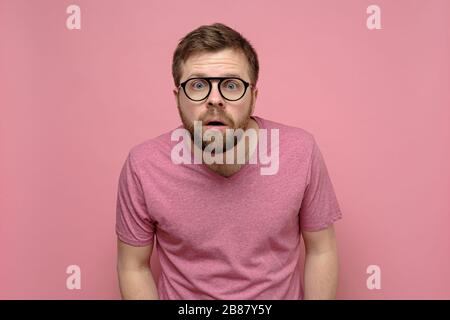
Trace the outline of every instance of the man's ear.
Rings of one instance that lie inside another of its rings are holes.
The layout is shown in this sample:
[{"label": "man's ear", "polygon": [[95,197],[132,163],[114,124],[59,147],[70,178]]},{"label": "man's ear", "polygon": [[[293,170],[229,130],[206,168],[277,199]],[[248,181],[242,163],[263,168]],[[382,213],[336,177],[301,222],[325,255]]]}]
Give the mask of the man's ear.
[{"label": "man's ear", "polygon": [[254,92],[253,107],[252,105],[253,110],[255,106],[258,93],[258,88],[255,87]]},{"label": "man's ear", "polygon": [[251,109],[250,114],[253,114],[256,102],[257,94],[257,89],[256,87],[253,91],[252,89],[252,105],[250,107]]},{"label": "man's ear", "polygon": [[179,106],[178,97],[178,89],[173,89],[173,92],[174,96],[177,106]]}]

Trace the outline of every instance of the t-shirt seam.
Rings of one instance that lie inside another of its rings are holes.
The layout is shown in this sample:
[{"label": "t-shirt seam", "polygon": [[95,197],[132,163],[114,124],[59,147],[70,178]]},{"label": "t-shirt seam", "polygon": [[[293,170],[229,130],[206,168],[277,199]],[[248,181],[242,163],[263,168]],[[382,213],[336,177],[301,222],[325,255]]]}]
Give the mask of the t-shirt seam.
[{"label": "t-shirt seam", "polygon": [[301,230],[307,231],[310,230],[314,230],[322,228],[332,224],[333,223],[342,218],[342,212],[339,208],[339,210],[335,210],[329,217],[328,219],[322,222],[317,223],[309,225],[307,223],[305,227],[304,223],[301,227]]},{"label": "t-shirt seam", "polygon": [[134,240],[129,237],[125,235],[117,229],[116,228],[116,233],[121,241],[122,241],[128,244],[135,245],[144,246],[152,244],[154,241],[154,234],[151,239],[152,240],[146,241],[138,241]]}]

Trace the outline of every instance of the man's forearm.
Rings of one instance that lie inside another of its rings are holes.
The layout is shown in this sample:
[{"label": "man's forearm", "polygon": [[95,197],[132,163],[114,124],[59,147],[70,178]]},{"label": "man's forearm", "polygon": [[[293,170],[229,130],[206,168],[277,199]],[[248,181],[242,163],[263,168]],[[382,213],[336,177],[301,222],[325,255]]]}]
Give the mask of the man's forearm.
[{"label": "man's forearm", "polygon": [[304,298],[305,300],[318,299],[335,299],[338,283],[339,264],[337,251],[333,250],[328,252],[306,254],[305,259],[304,282],[305,293]]},{"label": "man's forearm", "polygon": [[159,298],[155,282],[153,276],[149,267],[143,267],[139,269],[128,269],[124,270],[119,268],[118,271],[120,288],[122,299],[129,300],[158,300]]}]

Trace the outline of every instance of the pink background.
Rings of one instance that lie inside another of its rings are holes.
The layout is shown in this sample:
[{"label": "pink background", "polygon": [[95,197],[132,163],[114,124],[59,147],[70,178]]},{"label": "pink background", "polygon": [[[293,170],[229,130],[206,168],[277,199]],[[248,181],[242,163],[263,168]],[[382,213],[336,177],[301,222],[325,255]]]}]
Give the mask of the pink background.
[{"label": "pink background", "polygon": [[[78,299],[119,298],[116,275],[115,204],[119,171],[130,148],[136,144],[178,126],[180,122],[172,94],[171,59],[178,40],[189,31],[203,24],[222,22],[236,29],[250,40],[258,52],[261,68],[256,115],[309,130],[315,135],[323,153],[345,217],[336,224],[341,260],[341,278],[338,299],[450,298],[450,153],[449,149],[450,121],[450,1],[362,1],[232,1],[223,6],[224,1],[34,1],[0,0],[0,298]],[[81,290],[66,290],[66,267],[73,264],[81,266]],[[81,30],[66,29],[67,8],[71,3],[81,6]],[[371,3],[381,7],[381,30],[368,30],[366,9]],[[366,286],[368,265],[381,266],[381,290],[369,290]],[[156,278],[159,274],[157,255],[151,259]]]}]

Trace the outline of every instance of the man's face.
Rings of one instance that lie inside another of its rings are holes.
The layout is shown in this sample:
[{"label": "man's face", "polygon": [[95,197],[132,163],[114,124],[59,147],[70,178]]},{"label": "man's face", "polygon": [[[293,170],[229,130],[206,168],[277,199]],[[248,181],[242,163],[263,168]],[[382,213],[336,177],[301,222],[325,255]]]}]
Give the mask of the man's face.
[{"label": "man's face", "polygon": [[[212,87],[209,96],[203,100],[199,101],[193,101],[188,98],[181,87],[173,91],[181,119],[184,126],[191,134],[191,138],[194,138],[194,121],[202,121],[202,131],[212,128],[215,130],[221,130],[223,135],[224,148],[226,144],[225,129],[240,129],[247,130],[251,116],[253,112],[258,90],[252,86],[248,87],[243,97],[236,101],[230,101],[223,98],[218,89],[218,80],[212,80]],[[248,63],[245,56],[242,52],[231,49],[225,49],[221,51],[213,53],[202,53],[191,56],[182,65],[182,74],[180,82],[181,83],[190,78],[197,77],[220,77],[232,75],[250,83],[249,68]],[[218,120],[225,125],[220,127],[206,126],[207,122],[213,120]],[[210,143],[205,141],[202,146],[203,149]],[[232,144],[235,145],[237,141]]]}]

